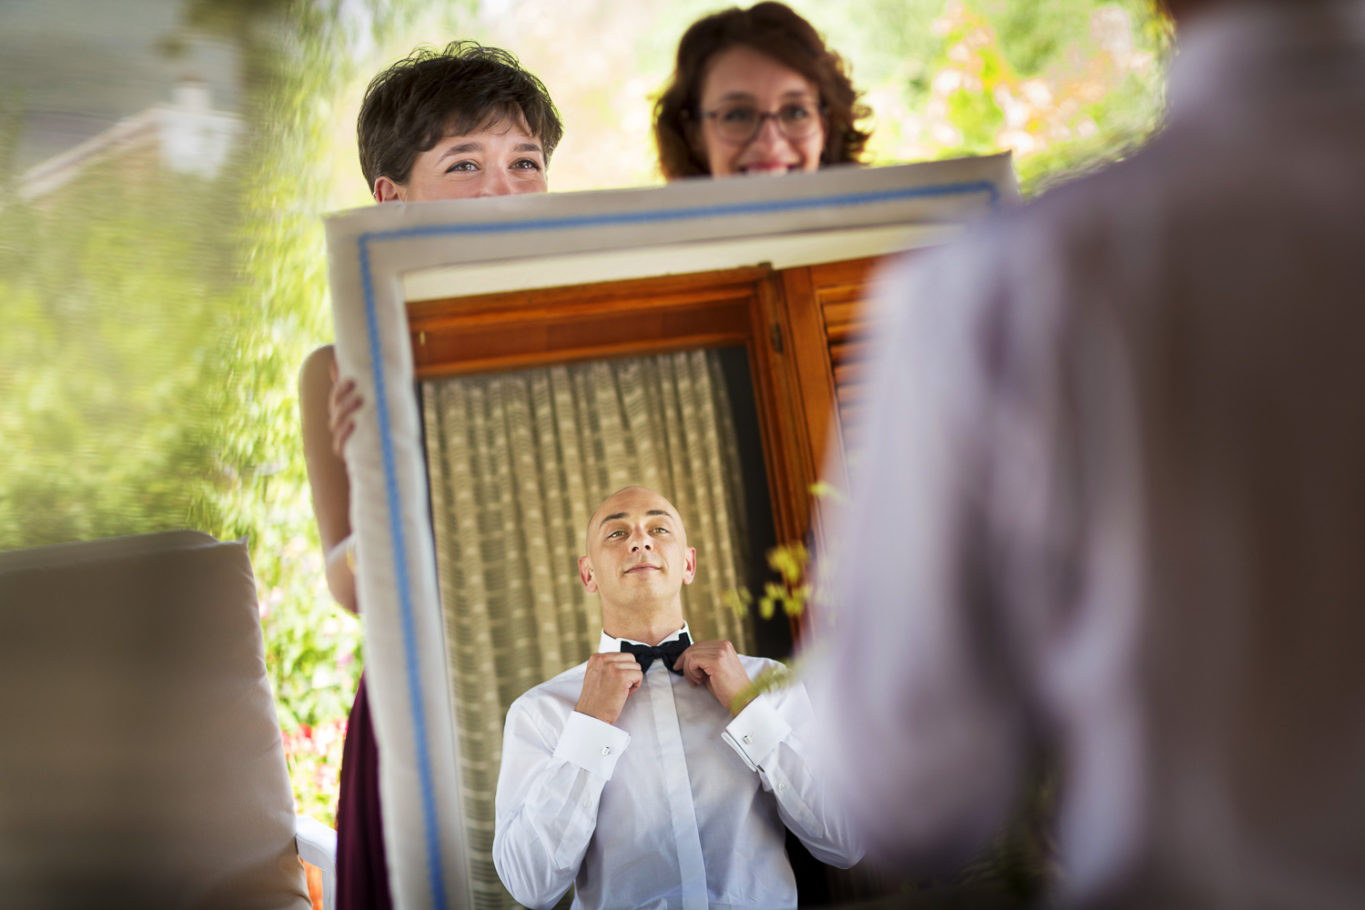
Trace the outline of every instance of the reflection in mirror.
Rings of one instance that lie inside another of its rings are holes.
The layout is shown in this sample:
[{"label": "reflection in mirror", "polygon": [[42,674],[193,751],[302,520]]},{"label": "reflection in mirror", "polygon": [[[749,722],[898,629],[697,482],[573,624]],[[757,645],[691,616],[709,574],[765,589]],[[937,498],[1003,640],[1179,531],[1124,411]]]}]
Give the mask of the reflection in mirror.
[{"label": "reflection in mirror", "polygon": [[[767,485],[773,528],[784,541],[814,535],[808,491],[838,430],[834,415],[841,363],[833,348],[841,307],[855,306],[874,257],[935,242],[969,217],[991,211],[1016,194],[1007,156],[890,168],[837,170],[722,186],[720,182],[588,194],[540,195],[415,206],[375,206],[331,218],[327,225],[339,365],[377,405],[363,411],[348,446],[357,558],[381,765],[385,838],[394,894],[406,906],[501,905],[489,865],[489,819],[503,709],[522,690],[586,657],[597,615],[576,586],[574,563],[590,512],[602,497],[633,480],[659,488],[682,510],[715,593],[687,592],[691,622],[738,623],[722,609],[719,592],[743,582],[745,526],[754,526],[754,508],[736,516],[734,504]],[[685,354],[728,346],[743,351],[756,417],[740,421],[711,354]],[[765,482],[734,481],[736,425],[750,440],[760,432]],[[564,286],[544,283],[569,258],[601,268]],[[697,634],[724,635],[750,654],[756,637],[737,626]],[[428,383],[459,374],[468,378],[425,388],[424,413],[412,393],[414,371]],[[514,621],[497,610],[493,589],[522,612]],[[506,370],[544,369],[508,386]],[[484,277],[476,291],[464,280],[471,271]],[[407,279],[428,278],[420,295]]]},{"label": "reflection in mirror", "polygon": [[724,593],[748,582],[749,538],[739,440],[718,352],[692,351],[429,381],[421,386],[436,557],[460,747],[461,792],[475,905],[509,902],[493,867],[494,802],[506,709],[523,691],[585,660],[595,648],[601,628],[599,603],[579,583],[577,565],[591,512],[609,493],[635,482],[664,492],[686,520],[689,544],[698,549],[698,577],[684,593],[686,616],[696,640],[730,639],[741,652],[752,653],[753,624],[723,605]]}]

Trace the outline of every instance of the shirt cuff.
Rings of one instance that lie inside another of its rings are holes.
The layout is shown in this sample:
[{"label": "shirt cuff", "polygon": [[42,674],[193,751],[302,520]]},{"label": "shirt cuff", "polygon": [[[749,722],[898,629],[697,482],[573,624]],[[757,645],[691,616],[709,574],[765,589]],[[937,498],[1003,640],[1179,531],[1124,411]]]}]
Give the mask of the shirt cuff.
[{"label": "shirt cuff", "polygon": [[578,711],[573,711],[569,716],[554,752],[555,758],[566,761],[606,780],[610,780],[617,762],[630,740],[630,735],[624,730]]},{"label": "shirt cuff", "polygon": [[722,738],[740,757],[749,769],[757,771],[776,747],[791,732],[791,728],[771,704],[765,693],[754,699],[731,721],[722,734]]}]

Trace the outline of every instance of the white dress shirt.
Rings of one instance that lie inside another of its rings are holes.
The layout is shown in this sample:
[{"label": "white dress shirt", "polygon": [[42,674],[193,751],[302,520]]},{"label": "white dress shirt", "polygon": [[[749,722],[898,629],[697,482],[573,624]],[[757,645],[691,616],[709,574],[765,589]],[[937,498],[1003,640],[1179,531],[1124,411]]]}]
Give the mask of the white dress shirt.
[{"label": "white dress shirt", "polygon": [[[582,690],[586,662],[522,694],[509,708],[496,801],[494,863],[505,886],[518,901],[532,908],[551,907],[572,883],[576,887],[573,907],[669,908],[796,907],[796,887],[784,846],[784,823],[821,861],[846,868],[860,856],[810,772],[807,731],[812,707],[800,684],[760,695],[733,718],[703,686],[694,686],[655,660],[613,725],[573,710]],[[740,660],[752,679],[774,661],[741,655]],[[621,641],[603,633],[599,651],[620,651]]]},{"label": "white dress shirt", "polygon": [[908,860],[970,856],[1014,806],[1029,742],[1049,742],[1064,769],[1060,835],[1069,897],[1110,908],[1365,908],[1365,389],[1365,3],[1212,4],[1183,31],[1171,74],[1168,128],[1128,161],[1049,193],[945,249],[905,263],[889,280],[872,372],[871,418],[836,568],[839,614],[807,685],[842,711],[821,718],[831,786],[841,791],[871,850]]}]

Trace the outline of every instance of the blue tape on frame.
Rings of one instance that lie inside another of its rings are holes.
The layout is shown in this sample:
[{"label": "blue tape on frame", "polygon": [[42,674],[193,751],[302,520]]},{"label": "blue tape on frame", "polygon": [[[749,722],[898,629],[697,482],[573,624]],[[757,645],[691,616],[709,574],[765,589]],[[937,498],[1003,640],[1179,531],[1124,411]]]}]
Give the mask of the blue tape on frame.
[{"label": "blue tape on frame", "polygon": [[428,744],[424,702],[415,648],[416,632],[411,587],[407,572],[407,547],[401,519],[401,507],[383,371],[378,367],[382,362],[378,321],[374,297],[368,245],[361,243],[358,251],[379,427],[386,496],[389,507],[389,527],[392,544],[406,668],[406,675],[413,718],[415,742],[422,798],[422,820],[427,843],[426,855],[433,907],[445,910],[447,904],[441,853],[440,836],[433,793],[431,759]]}]

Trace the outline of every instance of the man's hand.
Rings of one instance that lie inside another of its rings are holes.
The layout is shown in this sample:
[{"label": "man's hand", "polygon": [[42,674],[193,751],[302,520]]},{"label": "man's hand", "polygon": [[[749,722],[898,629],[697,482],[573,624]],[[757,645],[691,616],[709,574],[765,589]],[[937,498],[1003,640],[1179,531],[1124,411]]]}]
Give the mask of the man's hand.
[{"label": "man's hand", "polygon": [[622,711],[628,696],[643,683],[643,674],[634,655],[626,652],[598,652],[589,657],[582,690],[575,710],[613,725]]},{"label": "man's hand", "polygon": [[750,679],[743,667],[733,646],[729,641],[696,642],[681,654],[675,666],[681,670],[692,685],[704,685],[726,710],[735,713],[732,707],[735,697],[750,683]]}]

